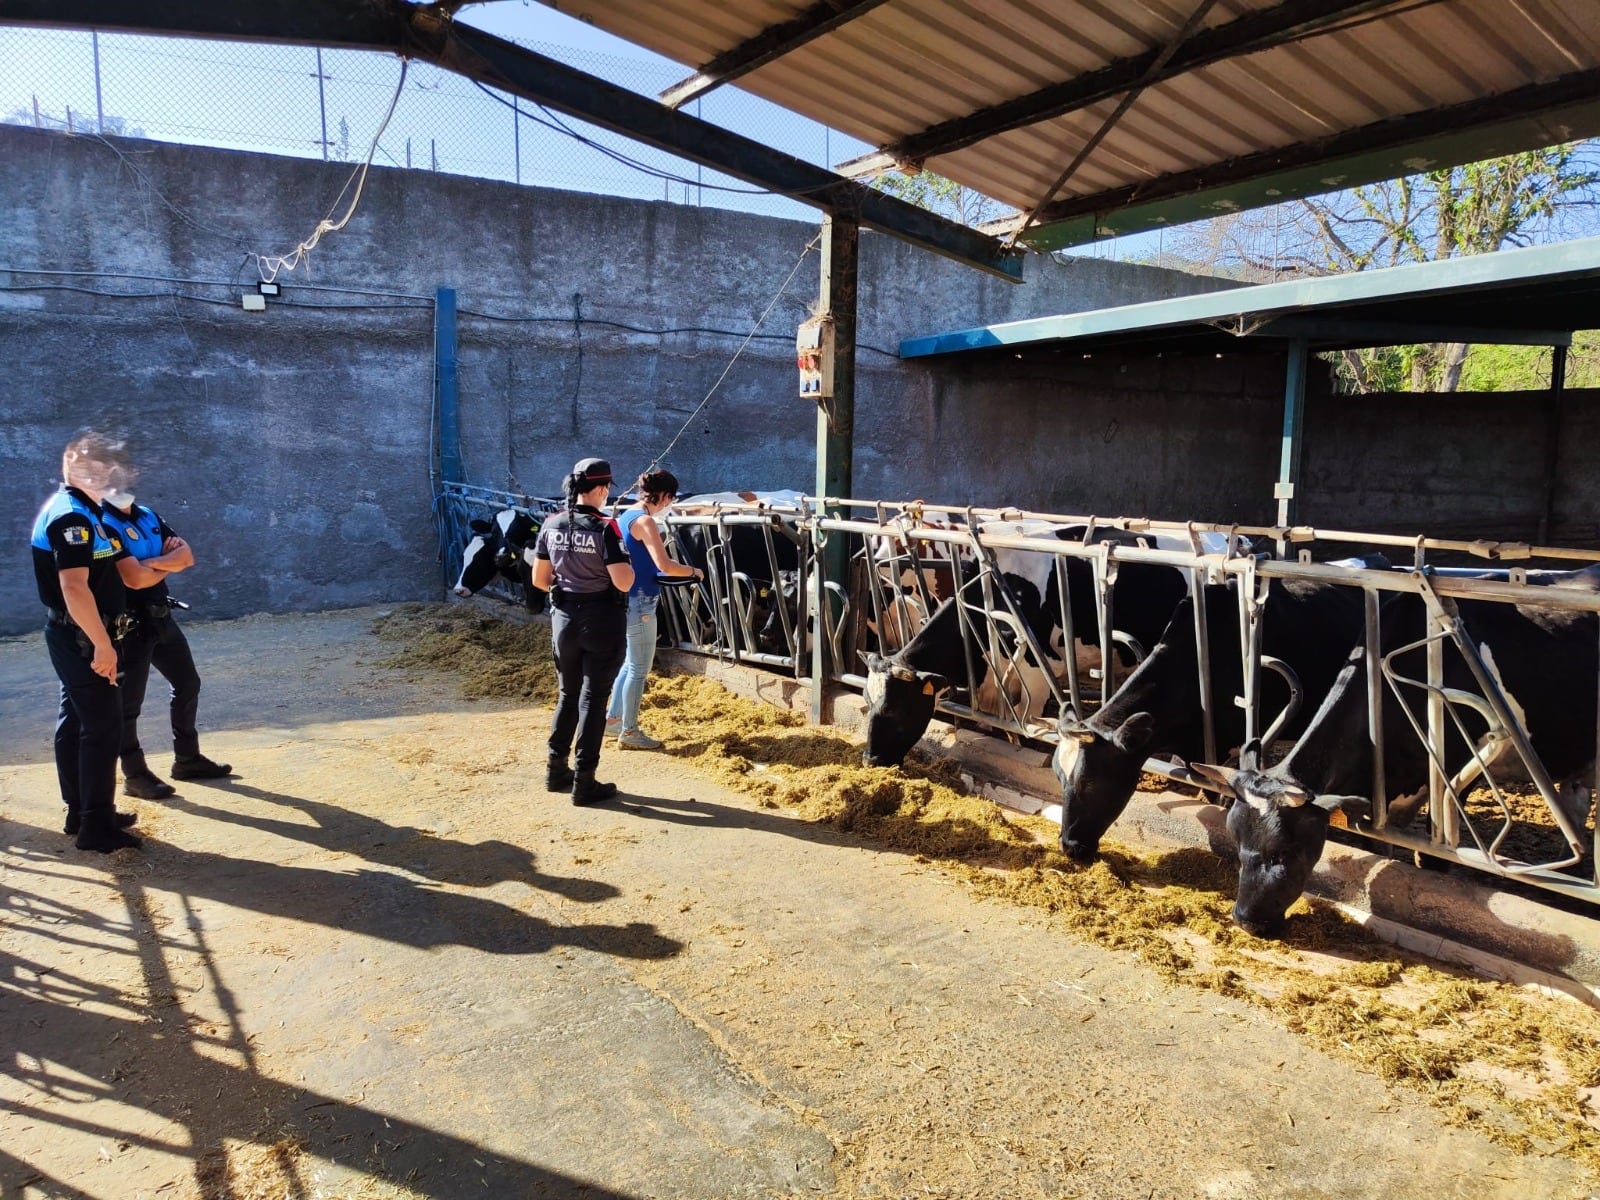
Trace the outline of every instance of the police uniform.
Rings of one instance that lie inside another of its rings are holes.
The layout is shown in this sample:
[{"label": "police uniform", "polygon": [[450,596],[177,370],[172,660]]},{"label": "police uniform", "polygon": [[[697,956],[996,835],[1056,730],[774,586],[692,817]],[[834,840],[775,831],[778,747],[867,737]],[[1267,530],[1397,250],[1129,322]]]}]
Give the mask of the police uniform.
[{"label": "police uniform", "polygon": [[114,643],[126,632],[125,590],[115,562],[128,554],[118,536],[104,525],[101,507],[79,489],[67,486],[46,501],[35,522],[30,543],[38,593],[46,611],[45,642],[61,688],[54,747],[61,796],[67,808],[66,832],[78,834],[81,849],[110,849],[139,843],[131,835],[110,832],[132,819],[115,813],[115,775],[122,724],[121,689],[92,670],[93,644],[67,611],[59,571],[87,567],[89,592]]},{"label": "police uniform", "polygon": [[[128,793],[160,799],[174,790],[151,773],[140,745],[137,728],[152,664],[171,685],[170,717],[175,760],[172,775],[178,779],[219,778],[230,774],[230,765],[214,763],[200,754],[196,722],[201,681],[187,640],[175,617],[164,579],[151,587],[127,591],[127,608],[135,620],[135,631],[122,644],[123,714],[120,756]],[[135,502],[124,512],[109,504],[103,506],[104,524],[118,535],[128,553],[142,562],[163,555],[166,540],[177,535],[154,510]]]},{"label": "police uniform", "polygon": [[[607,566],[630,562],[615,522],[591,506],[578,504],[545,520],[533,550],[536,557],[550,561],[556,579],[551,590],[553,654],[561,685],[549,743],[551,789],[567,776],[566,762],[576,734],[574,767],[580,780],[591,779],[599,763],[607,702],[626,650],[626,594],[613,587]],[[590,475],[592,483],[610,482],[608,467],[604,476]]]}]

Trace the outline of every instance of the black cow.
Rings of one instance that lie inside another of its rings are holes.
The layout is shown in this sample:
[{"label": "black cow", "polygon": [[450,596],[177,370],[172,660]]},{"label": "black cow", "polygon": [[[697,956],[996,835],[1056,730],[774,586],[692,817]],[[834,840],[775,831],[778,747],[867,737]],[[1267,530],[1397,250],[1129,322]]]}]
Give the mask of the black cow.
[{"label": "black cow", "polygon": [[[691,612],[707,627],[728,631],[733,643],[728,648],[776,655],[788,652],[778,605],[785,604],[791,629],[797,629],[802,618],[798,585],[803,536],[787,514],[769,513],[766,526],[732,521],[720,525],[669,519],[681,561],[704,570],[708,583],[695,589]],[[680,501],[678,509],[688,511],[714,503],[718,498],[696,496]],[[721,493],[722,503],[749,503],[762,493]],[[746,610],[750,622],[748,639],[738,613]],[[714,615],[712,606],[720,595],[721,612]],[[773,493],[779,500],[793,493]]]},{"label": "black cow", "polygon": [[526,560],[525,552],[533,543],[541,526],[538,519],[519,509],[507,508],[498,512],[492,520],[474,519],[470,522],[472,537],[463,552],[462,570],[452,591],[463,599],[479,591],[497,577],[521,585],[525,607],[536,614],[545,611],[547,593],[532,587],[531,566]]},{"label": "black cow", "polygon": [[[1062,787],[1061,849],[1079,862],[1092,859],[1106,830],[1122,814],[1135,789],[1146,758],[1171,755],[1189,763],[1205,757],[1204,719],[1198,666],[1194,598],[1188,596],[1177,607],[1161,640],[1100,710],[1085,723],[1063,719],[1052,768]],[[1350,646],[1361,638],[1364,625],[1363,595],[1359,589],[1300,581],[1274,581],[1262,607],[1263,654],[1284,661],[1296,675],[1302,688],[1301,707],[1282,732],[1297,733],[1338,676]],[[1245,714],[1233,701],[1243,693],[1244,673],[1235,587],[1229,584],[1204,588],[1210,679],[1208,698],[1218,750],[1236,748],[1244,738]],[[1260,713],[1269,722],[1289,699],[1288,687],[1276,672],[1263,672]]]},{"label": "black cow", "polygon": [[[1234,918],[1242,927],[1262,937],[1280,931],[1288,908],[1301,893],[1324,847],[1330,816],[1335,809],[1361,817],[1368,813],[1373,767],[1367,724],[1368,689],[1365,652],[1356,647],[1300,741],[1283,761],[1265,771],[1249,764],[1240,771],[1196,766],[1233,795],[1226,822],[1240,852],[1240,876]],[[1596,748],[1596,615],[1490,601],[1458,599],[1458,615],[1513,710],[1520,711],[1533,748],[1554,781],[1570,780],[1593,764]],[[1392,823],[1403,824],[1425,796],[1430,759],[1393,694],[1386,694],[1383,707],[1384,783]],[[1386,653],[1416,643],[1431,630],[1423,597],[1402,592],[1388,597],[1380,608],[1380,644]],[[1476,733],[1470,746],[1448,720],[1444,768],[1464,788],[1474,771],[1463,771],[1477,756],[1490,769],[1503,744],[1486,745]],[[1446,647],[1444,686],[1481,695],[1462,655]],[[1425,648],[1414,648],[1396,656],[1394,669],[1409,679],[1426,679]],[[1564,574],[1549,585],[1600,592],[1600,567]],[[1469,710],[1463,716],[1470,732],[1485,728],[1482,719]],[[1414,689],[1407,689],[1413,711],[1424,711]]]},{"label": "black cow", "polygon": [[[897,766],[925,732],[939,696],[967,677],[958,603],[959,596],[943,602],[914,638],[889,658],[866,654],[867,743],[863,758],[867,765]],[[1112,586],[1113,626],[1143,647],[1151,644],[1163,630],[1174,607],[1188,591],[1184,576],[1175,569],[1150,564],[1122,563]],[[1060,645],[1059,588],[1054,555],[1042,552],[1002,551],[995,559],[1031,633],[1046,656],[1068,649]],[[1098,646],[1099,608],[1092,565],[1087,559],[1068,556],[1065,560],[1069,610],[1078,642]],[[1064,541],[1079,541],[1086,533],[1083,526],[1053,527],[1048,530],[1024,529],[1029,536],[1051,536]],[[1136,544],[1142,539],[1115,531],[1097,532],[1094,540]],[[1033,666],[1059,676],[1065,664],[1058,660]],[[985,524],[983,532],[1013,530]],[[1018,657],[1031,661],[1031,652]]]}]

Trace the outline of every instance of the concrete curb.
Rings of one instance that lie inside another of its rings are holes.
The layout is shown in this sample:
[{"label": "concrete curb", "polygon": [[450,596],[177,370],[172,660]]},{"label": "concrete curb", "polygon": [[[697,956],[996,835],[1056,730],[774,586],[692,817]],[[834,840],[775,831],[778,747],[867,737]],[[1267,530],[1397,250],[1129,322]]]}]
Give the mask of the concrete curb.
[{"label": "concrete curb", "polygon": [[[1307,890],[1333,903],[1385,941],[1430,958],[1463,966],[1489,977],[1537,987],[1600,1008],[1600,916],[1579,915],[1496,887],[1488,877],[1428,870],[1357,847],[1330,842]],[[972,791],[1006,807],[1060,821],[1059,789],[1043,752],[935,721],[919,746],[928,753],[957,760]],[[1204,848],[1231,858],[1235,852],[1219,807],[1189,794],[1137,792],[1110,835],[1113,840],[1140,849]],[[809,685],[739,664],[664,651],[662,665],[714,679],[737,694],[801,712],[809,710]],[[852,692],[834,697],[829,716],[835,728],[858,735],[864,727],[864,702]]]}]

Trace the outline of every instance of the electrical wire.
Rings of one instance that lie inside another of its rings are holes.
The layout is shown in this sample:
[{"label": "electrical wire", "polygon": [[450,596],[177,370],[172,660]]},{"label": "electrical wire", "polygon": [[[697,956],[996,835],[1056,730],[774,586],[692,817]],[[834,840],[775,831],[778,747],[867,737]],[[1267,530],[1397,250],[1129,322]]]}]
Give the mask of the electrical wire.
[{"label": "electrical wire", "polygon": [[651,462],[641,475],[654,471],[669,454],[683,434],[696,419],[730,372],[767,317],[777,305],[812,250],[821,244],[821,233],[805,246],[791,271],[749,333],[741,343],[723,371],[665,448]]},{"label": "electrical wire", "polygon": [[[360,202],[368,174],[380,140],[394,113],[403,90],[410,60],[402,58],[402,69],[389,108],[375,134],[365,160],[350,176],[324,219],[317,225],[310,236],[285,256],[266,256],[258,254],[254,256],[263,282],[274,282],[281,271],[293,271],[317,245],[324,234],[342,231],[352,218]],[[344,215],[336,222],[331,217],[353,182],[356,190]]]}]

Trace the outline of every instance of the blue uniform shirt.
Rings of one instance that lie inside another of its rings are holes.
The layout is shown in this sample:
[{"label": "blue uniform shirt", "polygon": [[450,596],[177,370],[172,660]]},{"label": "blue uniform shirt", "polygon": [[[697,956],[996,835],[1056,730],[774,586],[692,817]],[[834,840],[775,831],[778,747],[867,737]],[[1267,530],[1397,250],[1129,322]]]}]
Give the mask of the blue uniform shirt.
[{"label": "blue uniform shirt", "polygon": [[32,557],[40,601],[49,609],[66,610],[58,572],[80,567],[89,569],[89,588],[101,613],[116,614],[125,610],[125,592],[115,562],[128,554],[115,531],[104,526],[101,508],[80,490],[66,486],[46,501],[35,521],[31,539]]},{"label": "blue uniform shirt", "polygon": [[[134,503],[126,514],[108,504],[102,507],[103,523],[107,530],[120,538],[128,553],[136,559],[143,561],[162,555],[165,538],[174,536],[174,531],[151,508]],[[153,601],[168,600],[167,583],[163,580],[150,587],[128,590],[126,603],[130,609],[144,609]]]}]

